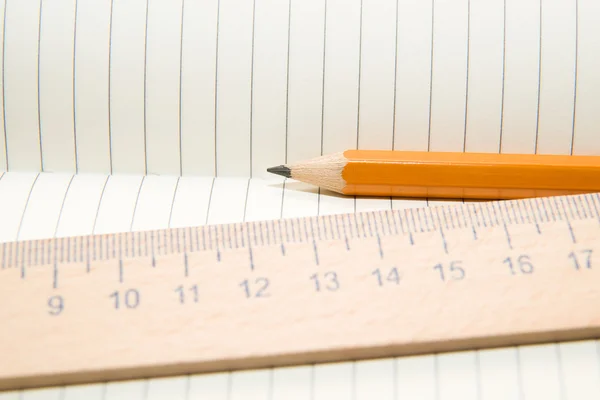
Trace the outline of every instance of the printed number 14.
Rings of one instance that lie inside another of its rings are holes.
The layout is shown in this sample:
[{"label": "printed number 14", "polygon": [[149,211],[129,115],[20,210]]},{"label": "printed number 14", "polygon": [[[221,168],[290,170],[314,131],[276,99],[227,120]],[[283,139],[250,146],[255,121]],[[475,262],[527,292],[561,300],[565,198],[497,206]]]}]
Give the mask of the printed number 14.
[{"label": "printed number 14", "polygon": [[396,267],[393,267],[387,274],[384,278],[382,271],[378,268],[371,273],[377,278],[377,281],[379,286],[383,286],[385,282],[395,283],[396,285],[399,284],[400,280],[400,275]]}]

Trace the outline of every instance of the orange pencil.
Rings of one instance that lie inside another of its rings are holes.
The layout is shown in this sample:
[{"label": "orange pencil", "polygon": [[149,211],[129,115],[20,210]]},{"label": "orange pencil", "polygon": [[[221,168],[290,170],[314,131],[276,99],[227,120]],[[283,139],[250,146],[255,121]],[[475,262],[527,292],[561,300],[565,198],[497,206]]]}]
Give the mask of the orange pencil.
[{"label": "orange pencil", "polygon": [[348,150],[343,152],[327,155],[296,163],[271,167],[267,171],[346,195],[434,198],[509,199],[587,193],[600,191],[600,156],[548,155],[446,152],[399,151],[373,150]]}]

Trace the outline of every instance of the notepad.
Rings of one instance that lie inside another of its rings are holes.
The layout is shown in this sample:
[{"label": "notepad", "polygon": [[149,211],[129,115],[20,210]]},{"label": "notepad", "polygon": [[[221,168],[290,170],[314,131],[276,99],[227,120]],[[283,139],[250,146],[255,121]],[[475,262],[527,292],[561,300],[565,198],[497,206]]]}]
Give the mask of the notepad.
[{"label": "notepad", "polygon": [[[426,206],[434,201],[343,197],[296,182],[269,176],[265,168],[351,148],[410,150],[572,154],[600,154],[600,3],[592,0],[116,0],[1,0],[2,76],[0,151],[0,241],[40,238],[384,209]],[[107,399],[309,399],[483,398],[597,398],[600,394],[600,345],[594,341],[480,351],[180,377],[2,393],[0,399]]]}]

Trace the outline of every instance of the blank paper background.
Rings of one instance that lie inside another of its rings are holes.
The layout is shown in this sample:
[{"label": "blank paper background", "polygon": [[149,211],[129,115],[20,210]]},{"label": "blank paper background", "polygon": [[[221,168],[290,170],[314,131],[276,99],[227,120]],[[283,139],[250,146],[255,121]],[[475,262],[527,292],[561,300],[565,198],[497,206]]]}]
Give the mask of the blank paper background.
[{"label": "blank paper background", "polygon": [[[581,154],[600,154],[600,100],[600,3],[593,0],[449,0],[5,0],[0,1],[2,80],[0,139],[0,171],[7,171],[0,177],[0,242],[28,239],[247,221],[433,205],[435,201],[344,197],[265,173],[267,167],[351,148]],[[600,347],[597,340],[368,361],[190,376],[2,393],[0,400],[237,399],[305,400],[338,399],[534,399],[594,399],[600,396]]]},{"label": "blank paper background", "polygon": [[600,5],[592,0],[473,0],[252,0],[169,1],[165,0],[96,1],[92,0],[6,0],[3,5],[3,116],[0,167],[10,171],[48,171],[256,177],[264,176],[268,166],[350,148],[404,149],[502,152],[600,154],[596,128],[600,123],[595,93],[600,92],[600,24]]}]

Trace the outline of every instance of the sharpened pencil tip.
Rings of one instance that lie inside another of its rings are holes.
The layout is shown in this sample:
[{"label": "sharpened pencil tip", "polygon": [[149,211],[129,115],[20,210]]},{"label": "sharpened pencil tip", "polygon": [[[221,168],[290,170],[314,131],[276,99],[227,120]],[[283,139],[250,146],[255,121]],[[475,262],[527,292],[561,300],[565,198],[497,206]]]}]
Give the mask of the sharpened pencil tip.
[{"label": "sharpened pencil tip", "polygon": [[282,176],[287,178],[291,178],[291,169],[283,165],[273,167],[267,168],[267,172],[268,172]]}]

